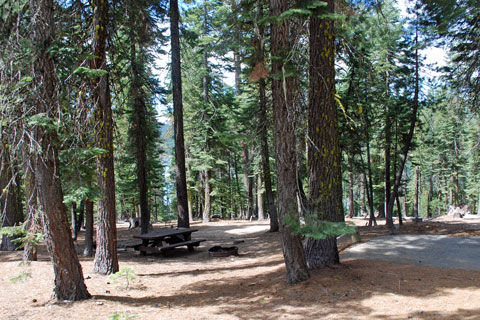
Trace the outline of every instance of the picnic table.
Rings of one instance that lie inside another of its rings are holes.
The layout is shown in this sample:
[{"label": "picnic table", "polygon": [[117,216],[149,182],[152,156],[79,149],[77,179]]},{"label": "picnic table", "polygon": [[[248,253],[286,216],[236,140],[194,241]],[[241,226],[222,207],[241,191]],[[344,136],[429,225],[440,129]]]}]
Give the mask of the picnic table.
[{"label": "picnic table", "polygon": [[203,239],[191,239],[191,233],[198,231],[197,229],[185,228],[170,228],[168,229],[163,229],[159,231],[143,234],[132,236],[135,238],[142,240],[142,244],[137,247],[141,255],[145,255],[147,253],[158,253],[165,254],[165,252],[179,246],[187,246],[189,251],[194,251],[194,247],[198,246],[202,242],[207,240]]}]

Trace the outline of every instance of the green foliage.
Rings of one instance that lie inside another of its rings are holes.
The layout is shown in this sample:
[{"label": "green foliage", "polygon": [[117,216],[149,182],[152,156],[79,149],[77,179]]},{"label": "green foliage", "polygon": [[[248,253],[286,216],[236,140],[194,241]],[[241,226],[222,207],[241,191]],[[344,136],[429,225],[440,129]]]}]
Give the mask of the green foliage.
[{"label": "green foliage", "polygon": [[28,244],[35,252],[40,242],[44,240],[44,233],[35,233],[27,231],[24,224],[16,226],[6,227],[0,228],[0,235],[4,235],[8,237],[15,238],[11,241],[16,244],[18,249],[24,248]]},{"label": "green foliage", "polygon": [[126,289],[130,288],[129,287],[136,278],[134,270],[132,267],[127,266],[125,267],[121,267],[119,271],[109,276],[109,280],[113,282],[113,283],[117,283],[121,282],[122,287]]},{"label": "green foliage", "polygon": [[57,130],[57,124],[56,124],[54,119],[46,114],[47,113],[38,113],[38,114],[29,117],[27,120],[28,125],[32,126],[43,127],[48,131],[46,132],[51,132]]},{"label": "green foliage", "polygon": [[138,315],[136,314],[129,314],[125,312],[116,312],[109,316],[110,319],[115,320],[119,320],[124,319],[126,320],[138,318]]},{"label": "green foliage", "polygon": [[322,240],[328,237],[334,237],[338,236],[342,234],[352,234],[356,232],[355,227],[348,225],[343,222],[335,222],[320,220],[317,215],[307,213],[305,217],[305,223],[301,223],[299,219],[293,214],[288,214],[284,217],[284,221],[291,229],[293,234],[299,234],[305,237],[313,238],[318,240]]},{"label": "green foliage", "polygon": [[94,80],[100,77],[104,76],[108,74],[108,70],[98,69],[92,69],[84,67],[78,67],[73,71],[73,75],[76,75],[85,77],[91,80]]},{"label": "green foliage", "polygon": [[8,282],[11,283],[25,282],[28,278],[32,278],[31,273],[31,267],[30,269],[31,263],[29,262],[23,262],[23,261],[17,265],[19,266],[17,267],[21,268],[21,269],[20,273],[16,276],[8,279]]}]

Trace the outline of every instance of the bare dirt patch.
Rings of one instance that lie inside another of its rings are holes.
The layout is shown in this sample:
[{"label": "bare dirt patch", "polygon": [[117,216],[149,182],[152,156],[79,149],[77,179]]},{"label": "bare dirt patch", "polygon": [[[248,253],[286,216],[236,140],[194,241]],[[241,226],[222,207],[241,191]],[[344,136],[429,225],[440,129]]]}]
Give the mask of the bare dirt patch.
[{"label": "bare dirt patch", "polygon": [[[2,319],[108,319],[116,313],[119,319],[137,318],[142,319],[480,319],[480,272],[423,267],[369,260],[346,260],[339,266],[312,272],[312,279],[293,287],[285,282],[285,273],[279,235],[275,233],[268,233],[268,222],[219,221],[206,224],[193,224],[199,230],[193,237],[208,239],[193,254],[182,248],[176,249],[165,258],[158,256],[141,257],[138,252],[128,250],[119,252],[120,267],[131,267],[135,272],[135,279],[127,289],[105,277],[93,273],[93,258],[81,258],[87,286],[94,299],[71,303],[57,303],[52,301],[53,270],[47,254],[42,247],[39,262],[33,262],[28,269],[18,266],[21,259],[21,252],[0,252],[0,313]],[[400,229],[400,233],[438,234],[480,236],[480,232],[474,221],[455,223],[448,221],[436,222],[432,221],[417,224],[409,223]],[[239,257],[209,258],[207,249],[215,245],[232,246],[234,242],[239,249]],[[363,227],[365,220],[357,220],[363,241],[388,233],[383,226],[373,230]],[[131,241],[138,230],[127,230],[126,226],[119,224],[119,241]],[[19,274],[23,270],[29,270],[32,275],[23,282],[9,283],[9,279]],[[83,241],[80,236],[77,250],[82,253]],[[349,245],[345,243],[341,249]]]}]

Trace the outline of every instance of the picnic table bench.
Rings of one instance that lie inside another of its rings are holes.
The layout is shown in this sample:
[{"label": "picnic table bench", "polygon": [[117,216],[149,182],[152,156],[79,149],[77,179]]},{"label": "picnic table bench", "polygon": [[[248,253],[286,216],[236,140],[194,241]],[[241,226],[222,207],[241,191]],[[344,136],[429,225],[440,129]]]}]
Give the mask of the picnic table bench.
[{"label": "picnic table bench", "polygon": [[194,251],[194,247],[198,247],[201,242],[206,241],[205,239],[191,239],[191,233],[198,231],[197,229],[185,228],[170,228],[154,232],[132,236],[135,238],[142,240],[142,244],[137,247],[141,255],[145,255],[147,253],[158,253],[165,254],[165,252],[179,246],[187,246],[189,251]]}]

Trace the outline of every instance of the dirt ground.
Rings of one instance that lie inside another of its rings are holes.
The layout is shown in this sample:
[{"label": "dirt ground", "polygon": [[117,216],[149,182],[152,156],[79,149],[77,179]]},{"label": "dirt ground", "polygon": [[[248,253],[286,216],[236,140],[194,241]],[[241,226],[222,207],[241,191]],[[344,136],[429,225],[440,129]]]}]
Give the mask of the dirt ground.
[{"label": "dirt ground", "polygon": [[[344,260],[339,266],[311,272],[311,279],[295,286],[286,284],[284,265],[278,233],[268,233],[268,222],[217,221],[206,224],[192,224],[198,230],[193,237],[208,239],[193,253],[179,247],[164,257],[151,255],[143,257],[131,249],[119,252],[120,268],[129,267],[134,270],[135,278],[126,289],[121,280],[116,284],[110,277],[93,274],[93,258],[81,258],[86,284],[93,298],[87,301],[58,303],[51,300],[53,285],[53,270],[45,249],[41,247],[40,259],[29,266],[19,266],[21,252],[0,252],[0,319],[274,319],[480,319],[480,272],[404,265],[372,260]],[[480,236],[480,220],[466,221],[433,221],[414,224],[409,223],[400,228],[400,233],[443,234],[454,236]],[[239,257],[209,258],[207,249],[215,245],[231,246],[235,240],[239,249]],[[365,220],[354,219],[364,241],[388,233],[383,226],[373,230],[364,227]],[[126,225],[119,225],[119,241],[130,241],[139,230],[128,230]],[[31,275],[24,280],[12,283],[8,280],[22,273]],[[78,251],[83,252],[83,233],[78,241]],[[342,251],[351,244],[347,241],[341,244]],[[154,225],[158,229],[164,225]]]}]

